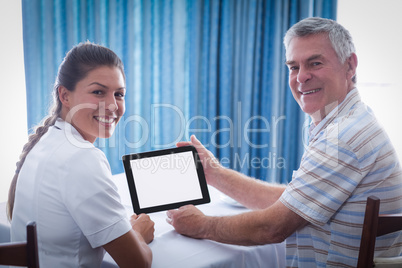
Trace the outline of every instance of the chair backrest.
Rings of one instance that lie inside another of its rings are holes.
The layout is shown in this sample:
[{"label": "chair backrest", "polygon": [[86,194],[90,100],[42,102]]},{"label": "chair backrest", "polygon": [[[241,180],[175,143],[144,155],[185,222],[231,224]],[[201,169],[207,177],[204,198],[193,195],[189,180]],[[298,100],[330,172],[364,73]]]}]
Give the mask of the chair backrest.
[{"label": "chair backrest", "polygon": [[39,268],[38,246],[37,239],[36,222],[31,222],[27,224],[27,242],[14,242],[4,243],[0,244],[0,264],[5,265],[20,266],[24,266],[30,268]]},{"label": "chair backrest", "polygon": [[363,226],[361,241],[358,259],[358,263],[357,267],[362,268],[373,267],[374,253],[375,247],[376,237],[402,230],[402,214],[383,215],[379,215],[380,199],[374,196],[368,196],[367,201],[365,215]]}]

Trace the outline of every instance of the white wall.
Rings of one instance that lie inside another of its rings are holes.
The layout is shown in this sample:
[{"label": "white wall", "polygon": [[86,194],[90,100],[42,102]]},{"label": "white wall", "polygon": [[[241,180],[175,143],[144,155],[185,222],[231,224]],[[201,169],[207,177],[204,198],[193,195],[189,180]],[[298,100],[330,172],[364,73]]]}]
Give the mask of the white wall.
[{"label": "white wall", "polygon": [[338,22],[348,29],[354,39],[358,59],[357,78],[358,82],[357,86],[364,102],[372,108],[378,119],[383,125],[391,139],[401,160],[402,160],[402,121],[400,118],[402,114],[402,88],[401,71],[402,55],[401,51],[402,43],[400,13],[402,9],[402,0],[338,0]]},{"label": "white wall", "polygon": [[0,100],[0,119],[1,117],[0,141],[0,202],[5,202],[7,198],[9,185],[14,174],[15,168],[15,164],[24,145],[27,139],[26,99],[25,98],[25,82],[23,58],[22,27],[21,0],[0,0],[0,34],[1,38],[0,47],[0,91],[1,95]]}]

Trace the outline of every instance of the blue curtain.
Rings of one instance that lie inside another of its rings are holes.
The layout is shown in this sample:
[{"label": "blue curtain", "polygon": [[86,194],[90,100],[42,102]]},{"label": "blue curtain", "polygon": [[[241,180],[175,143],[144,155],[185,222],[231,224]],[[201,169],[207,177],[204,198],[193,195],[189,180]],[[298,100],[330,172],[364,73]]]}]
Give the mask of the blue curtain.
[{"label": "blue curtain", "polygon": [[301,19],[312,16],[335,18],[337,0],[119,0],[22,0],[24,44],[28,118],[28,129],[38,124],[46,114],[51,98],[50,94],[58,68],[66,52],[74,45],[87,40],[107,46],[116,52],[124,62],[127,80],[126,113],[112,137],[106,140],[98,139],[96,145],[104,151],[111,165],[113,173],[123,172],[121,156],[129,153],[173,147],[177,141],[188,140],[191,134],[195,134],[219,159],[223,165],[263,180],[287,183],[291,178],[291,172],[298,167],[304,148],[306,117],[295,102],[288,86],[282,38],[289,27]]}]

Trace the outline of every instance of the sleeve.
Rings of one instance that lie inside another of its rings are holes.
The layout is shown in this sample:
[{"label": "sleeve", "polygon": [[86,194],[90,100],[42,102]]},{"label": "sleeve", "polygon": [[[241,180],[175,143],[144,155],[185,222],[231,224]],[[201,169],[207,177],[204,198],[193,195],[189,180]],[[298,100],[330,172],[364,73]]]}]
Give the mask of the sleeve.
[{"label": "sleeve", "polygon": [[93,248],[101,246],[115,239],[128,232],[131,228],[124,206],[121,203],[117,188],[111,179],[112,177],[109,164],[103,152],[95,148],[90,149],[84,149],[72,155],[70,159],[66,163],[63,182],[63,186],[62,197],[67,208],[74,220],[88,240]]},{"label": "sleeve", "polygon": [[293,173],[292,181],[289,184],[280,198],[281,202],[290,209],[302,217],[310,223],[322,226],[326,224],[350,196],[362,179],[362,173],[360,169],[359,159],[351,148],[340,140],[333,138],[323,140],[315,141],[312,146],[308,147],[302,159],[299,169]]}]

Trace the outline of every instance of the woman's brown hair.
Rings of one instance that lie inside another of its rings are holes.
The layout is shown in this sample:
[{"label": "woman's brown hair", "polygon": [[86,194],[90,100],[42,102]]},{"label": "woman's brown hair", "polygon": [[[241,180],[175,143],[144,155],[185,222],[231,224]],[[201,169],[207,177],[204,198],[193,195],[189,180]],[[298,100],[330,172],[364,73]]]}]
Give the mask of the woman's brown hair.
[{"label": "woman's brown hair", "polygon": [[16,170],[9,189],[7,208],[7,213],[10,220],[12,219],[15,197],[18,176],[27,156],[31,150],[38,142],[41,138],[56,121],[60,116],[62,105],[59,99],[58,90],[60,86],[63,86],[69,90],[74,91],[77,83],[86,77],[88,73],[97,68],[103,66],[119,67],[125,79],[123,63],[117,55],[111,50],[103,46],[87,42],[84,43],[81,43],[71,49],[66,55],[59,68],[52,94],[53,94],[53,104],[48,114],[37,127],[35,127],[34,132],[28,137],[28,141],[23,147],[22,153],[20,155],[19,160],[16,164]]}]

